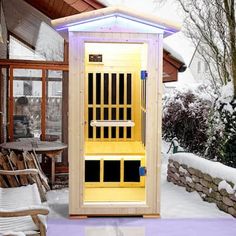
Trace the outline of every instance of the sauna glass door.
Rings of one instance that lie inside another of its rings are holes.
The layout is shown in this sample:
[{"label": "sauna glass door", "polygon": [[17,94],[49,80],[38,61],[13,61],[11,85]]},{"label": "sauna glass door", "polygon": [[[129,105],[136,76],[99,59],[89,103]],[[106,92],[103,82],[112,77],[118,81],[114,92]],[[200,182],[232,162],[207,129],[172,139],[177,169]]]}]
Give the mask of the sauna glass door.
[{"label": "sauna glass door", "polygon": [[140,72],[142,64],[143,45],[139,44],[103,43],[85,43],[85,59],[86,63],[85,74],[85,150],[84,186],[85,188],[84,199],[87,202],[109,202],[113,201],[118,202],[125,202],[130,201],[135,202],[145,201],[145,175],[140,175],[140,168],[145,168],[146,159],[145,144],[145,123],[145,108],[144,103],[140,99],[144,97],[143,84],[140,77]]}]

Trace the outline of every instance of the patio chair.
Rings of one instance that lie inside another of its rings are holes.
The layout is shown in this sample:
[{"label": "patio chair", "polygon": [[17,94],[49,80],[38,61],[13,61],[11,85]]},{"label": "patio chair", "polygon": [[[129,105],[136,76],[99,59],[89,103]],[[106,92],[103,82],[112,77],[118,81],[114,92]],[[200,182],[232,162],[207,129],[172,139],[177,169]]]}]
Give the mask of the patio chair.
[{"label": "patio chair", "polygon": [[[27,235],[35,235],[46,236],[46,216],[48,215],[49,211],[47,207],[42,205],[38,188],[36,182],[35,184],[24,186],[8,188],[4,188],[0,187],[0,235],[15,235],[11,232],[17,233],[21,233]],[[0,170],[0,176],[8,176],[29,175],[38,176],[38,170],[32,169],[28,169],[26,170],[8,171],[4,170]]]}]

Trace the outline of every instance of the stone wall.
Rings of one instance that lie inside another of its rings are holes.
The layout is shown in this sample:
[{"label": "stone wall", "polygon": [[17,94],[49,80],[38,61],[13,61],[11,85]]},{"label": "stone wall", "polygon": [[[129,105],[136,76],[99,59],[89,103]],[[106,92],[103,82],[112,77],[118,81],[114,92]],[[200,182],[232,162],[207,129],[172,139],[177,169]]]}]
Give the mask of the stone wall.
[{"label": "stone wall", "polygon": [[214,177],[208,174],[209,173],[204,173],[198,169],[191,167],[186,164],[180,163],[174,159],[174,154],[172,159],[172,156],[171,156],[168,163],[167,180],[168,181],[180,186],[185,187],[186,191],[190,192],[197,191],[203,200],[212,203],[216,203],[217,207],[221,210],[230,214],[236,218],[236,189],[233,183],[227,180],[223,179],[219,177]]}]

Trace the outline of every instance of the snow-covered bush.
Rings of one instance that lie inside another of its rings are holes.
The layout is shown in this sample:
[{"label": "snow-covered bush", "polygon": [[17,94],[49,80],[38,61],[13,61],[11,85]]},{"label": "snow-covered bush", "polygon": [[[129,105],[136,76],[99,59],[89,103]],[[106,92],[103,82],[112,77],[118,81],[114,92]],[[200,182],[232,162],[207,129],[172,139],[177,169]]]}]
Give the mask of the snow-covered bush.
[{"label": "snow-covered bush", "polygon": [[166,140],[169,140],[177,136],[181,146],[186,150],[194,153],[203,154],[205,149],[208,138],[208,133],[207,133],[209,121],[209,115],[212,106],[211,97],[206,93],[206,89],[203,85],[194,90],[177,90],[172,94],[168,94],[164,96],[163,113],[163,135]]},{"label": "snow-covered bush", "polygon": [[209,128],[209,133],[208,148],[206,152],[206,156],[212,157],[214,152],[215,159],[229,166],[236,167],[236,101],[234,98],[233,89],[233,85],[230,81],[227,85],[223,86],[220,92],[220,97],[216,100],[215,107],[215,111],[211,119],[211,125]]},{"label": "snow-covered bush", "polygon": [[163,137],[167,140],[177,137],[181,145],[185,150],[202,156],[208,159],[219,161],[229,166],[236,167],[236,101],[233,96],[233,90],[232,83],[229,83],[225,86],[223,86],[220,92],[220,96],[216,96],[210,88],[202,85],[194,89],[184,90],[177,90],[171,94],[165,94],[163,101]]}]

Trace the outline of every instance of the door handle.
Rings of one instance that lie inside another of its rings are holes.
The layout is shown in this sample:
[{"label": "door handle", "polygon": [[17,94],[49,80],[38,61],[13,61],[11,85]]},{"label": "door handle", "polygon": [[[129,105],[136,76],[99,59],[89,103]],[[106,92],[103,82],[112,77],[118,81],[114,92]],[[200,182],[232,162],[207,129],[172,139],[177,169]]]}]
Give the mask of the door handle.
[{"label": "door handle", "polygon": [[147,171],[146,167],[142,166],[140,166],[139,169],[139,175],[142,176],[146,176]]}]

